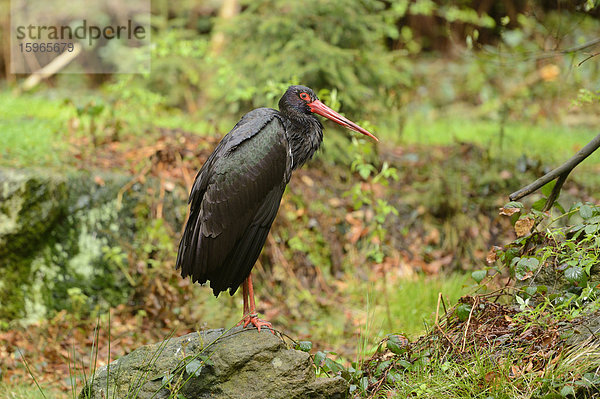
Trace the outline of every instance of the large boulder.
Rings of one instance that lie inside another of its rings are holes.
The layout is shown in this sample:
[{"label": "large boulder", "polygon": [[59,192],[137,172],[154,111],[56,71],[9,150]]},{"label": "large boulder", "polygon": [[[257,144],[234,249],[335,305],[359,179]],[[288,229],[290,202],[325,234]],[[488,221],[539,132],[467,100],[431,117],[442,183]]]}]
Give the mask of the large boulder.
[{"label": "large boulder", "polygon": [[188,399],[210,398],[237,399],[266,398],[274,399],[315,398],[345,398],[349,389],[344,378],[316,378],[315,369],[308,353],[288,348],[283,339],[267,331],[259,331],[237,327],[230,330],[219,329],[190,334],[139,348],[104,367],[98,369],[91,381],[80,394],[79,399],[125,398],[136,392],[139,399],[179,397],[178,393]]},{"label": "large boulder", "polygon": [[[135,239],[143,232],[150,228],[152,221],[148,211],[159,190],[159,181],[148,178],[142,183],[131,184],[133,176],[123,174],[79,171],[67,173],[36,170],[19,170],[0,168],[0,329],[16,322],[25,325],[51,317],[54,312],[65,309],[73,313],[99,307],[105,309],[126,302],[133,291],[132,277],[128,274],[128,260],[134,252],[147,243]],[[180,226],[185,216],[185,197],[169,191],[164,197],[164,222],[174,226]],[[162,225],[152,225],[155,230]]]}]

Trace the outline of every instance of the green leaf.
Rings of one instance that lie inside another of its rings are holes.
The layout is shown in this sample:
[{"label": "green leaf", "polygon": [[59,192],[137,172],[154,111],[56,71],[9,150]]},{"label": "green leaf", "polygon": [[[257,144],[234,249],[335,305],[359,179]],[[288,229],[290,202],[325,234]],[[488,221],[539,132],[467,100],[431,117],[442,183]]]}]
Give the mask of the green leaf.
[{"label": "green leaf", "polygon": [[517,295],[516,294],[515,298],[518,304],[523,306],[524,305],[526,304],[525,300],[521,297]]},{"label": "green leaf", "polygon": [[391,365],[392,361],[391,360],[387,360],[385,361],[379,362],[375,371],[375,376],[378,377]]},{"label": "green leaf", "polygon": [[186,372],[190,375],[192,375],[196,377],[199,377],[203,367],[201,361],[197,359],[195,359],[186,364]]},{"label": "green leaf", "polygon": [[404,339],[399,335],[395,334],[392,334],[388,335],[387,345],[387,349],[391,351],[393,353],[398,355],[406,352],[406,347]]},{"label": "green leaf", "polygon": [[566,385],[561,389],[560,394],[560,395],[566,398],[566,397],[570,396],[575,397],[575,393],[574,388],[570,385]]},{"label": "green leaf", "polygon": [[600,224],[600,215],[596,215],[587,220],[587,223],[590,224]]},{"label": "green leaf", "polygon": [[511,247],[506,250],[501,256],[502,261],[506,264],[509,264],[511,268],[515,265],[512,263],[517,261],[521,258],[519,257],[518,256],[519,252],[519,248]]},{"label": "green leaf", "polygon": [[471,310],[471,306],[463,303],[458,306],[455,312],[459,320],[463,322],[467,320],[470,314]]},{"label": "green leaf", "polygon": [[525,291],[530,297],[535,295],[538,291],[538,287],[536,286],[529,286],[525,288]]},{"label": "green leaf", "polygon": [[298,350],[305,352],[310,352],[313,346],[311,341],[300,341],[296,344],[295,349]]},{"label": "green leaf", "polygon": [[520,258],[516,265],[514,269],[515,278],[521,281],[525,280],[533,276],[533,272],[538,269],[536,268],[539,264],[539,260],[536,258]]},{"label": "green leaf", "polygon": [[595,386],[599,386],[600,384],[600,376],[599,376],[594,373],[585,373],[582,379],[585,385],[586,386],[590,387]]},{"label": "green leaf", "polygon": [[577,225],[576,225],[572,227],[571,226],[570,232],[576,232],[584,228],[586,226],[583,224],[579,224]]},{"label": "green leaf", "polygon": [[516,30],[506,30],[501,35],[503,40],[508,46],[513,48],[517,46],[522,42],[524,38],[524,34],[522,31]]},{"label": "green leaf", "polygon": [[593,212],[592,208],[588,205],[582,205],[579,210],[580,215],[583,219],[587,219],[593,216]]},{"label": "green leaf", "polygon": [[537,271],[538,268],[540,263],[538,259],[534,257],[528,257],[526,258],[521,258],[517,264],[517,266],[521,266],[526,268],[527,269],[532,272]]},{"label": "green leaf", "polygon": [[516,268],[515,266],[515,278],[520,281],[526,280],[531,277],[531,272],[528,272],[525,268],[521,266],[517,266]]},{"label": "green leaf", "polygon": [[504,208],[520,208],[520,209],[524,208],[523,204],[521,202],[515,201],[511,201],[504,205]]},{"label": "green leaf", "polygon": [[585,274],[582,268],[578,266],[572,266],[565,270],[564,274],[566,279],[568,280],[572,283],[577,283],[581,282],[585,278]]},{"label": "green leaf", "polygon": [[580,202],[575,202],[577,203],[572,204],[570,208],[569,207],[569,212],[571,212],[575,211],[582,206],[582,203]]},{"label": "green leaf", "polygon": [[104,109],[104,105],[98,104],[100,105],[94,105],[90,106],[88,110],[88,114],[91,116],[98,116]]},{"label": "green leaf", "polygon": [[547,200],[548,199],[544,197],[539,199],[532,204],[532,208],[538,211],[542,211],[542,210],[546,204]]},{"label": "green leaf", "polygon": [[450,368],[451,367],[451,363],[447,361],[440,366],[440,370],[444,371],[442,372],[447,372]]},{"label": "green leaf", "polygon": [[401,373],[393,369],[389,371],[387,375],[387,383],[390,384],[394,384],[399,382],[400,380],[401,382],[402,377]]},{"label": "green leaf", "polygon": [[372,165],[368,164],[356,164],[356,169],[359,174],[363,179],[363,180],[367,180],[372,173],[377,171],[376,170]]},{"label": "green leaf", "polygon": [[327,354],[321,351],[318,351],[314,356],[314,363],[318,368],[322,367],[326,358]]},{"label": "green leaf", "polygon": [[408,361],[404,359],[402,359],[398,361],[397,364],[398,365],[402,367],[407,370],[409,370],[412,368],[412,364]]},{"label": "green leaf", "polygon": [[590,225],[587,225],[584,230],[586,234],[593,234],[597,232],[600,226],[599,224],[594,224]]},{"label": "green leaf", "polygon": [[556,184],[556,180],[553,180],[548,183],[544,185],[541,189],[541,193],[547,197],[549,197]]},{"label": "green leaf", "polygon": [[543,294],[547,293],[548,289],[548,287],[544,285],[540,285],[536,287],[538,293]]},{"label": "green leaf", "polygon": [[369,384],[368,377],[366,377],[366,376],[362,378],[360,382],[361,389],[366,392],[368,388]]},{"label": "green leaf", "polygon": [[480,283],[487,275],[487,270],[476,270],[471,273],[471,277],[478,283]]},{"label": "green leaf", "polygon": [[337,374],[343,371],[344,367],[340,364],[333,360],[333,359],[326,357],[324,363],[324,367],[333,373]]}]

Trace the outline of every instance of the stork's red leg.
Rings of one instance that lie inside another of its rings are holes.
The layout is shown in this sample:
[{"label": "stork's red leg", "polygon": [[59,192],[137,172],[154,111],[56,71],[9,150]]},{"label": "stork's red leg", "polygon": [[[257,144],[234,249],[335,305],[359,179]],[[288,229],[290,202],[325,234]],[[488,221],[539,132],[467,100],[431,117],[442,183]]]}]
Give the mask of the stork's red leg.
[{"label": "stork's red leg", "polygon": [[251,275],[251,273],[246,280],[246,281],[248,288],[248,295],[250,303],[250,313],[252,314],[256,314],[255,303],[253,285]]},{"label": "stork's red leg", "polygon": [[248,293],[248,281],[246,278],[243,283],[243,287],[242,292],[243,290],[243,314],[244,316],[248,314],[249,312]]},{"label": "stork's red leg", "polygon": [[[243,317],[237,325],[238,326],[245,322],[246,316],[250,314],[249,308],[248,291],[248,279],[245,279],[242,285],[243,305]],[[245,323],[244,327],[247,325]]]},{"label": "stork's red leg", "polygon": [[269,328],[272,333],[274,333],[271,323],[258,318],[258,314],[256,312],[253,287],[251,275],[250,274],[243,284],[244,306],[244,315],[242,319],[238,325],[243,323],[244,327],[247,327],[250,323],[254,325],[260,333],[261,327],[265,327]]}]

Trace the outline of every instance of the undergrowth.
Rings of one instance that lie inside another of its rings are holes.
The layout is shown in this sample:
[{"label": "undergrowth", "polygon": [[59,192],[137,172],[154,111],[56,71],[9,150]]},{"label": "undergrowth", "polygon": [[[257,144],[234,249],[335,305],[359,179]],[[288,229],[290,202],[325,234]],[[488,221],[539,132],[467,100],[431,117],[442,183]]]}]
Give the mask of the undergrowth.
[{"label": "undergrowth", "polygon": [[[402,335],[390,334],[380,344],[374,355],[359,370],[354,366],[343,371],[356,391],[355,397],[362,397],[485,398],[578,398],[597,397],[600,387],[600,342],[597,337],[600,303],[598,276],[600,241],[600,205],[576,202],[567,209],[556,202],[554,213],[541,211],[552,188],[552,183],[542,190],[544,195],[528,212],[521,203],[510,202],[500,209],[500,214],[511,219],[517,238],[502,248],[494,246],[487,256],[489,267],[472,272],[472,277],[479,285],[480,295],[463,297],[452,309],[443,311],[424,336],[412,342]],[[323,368],[332,368],[322,363]]]}]

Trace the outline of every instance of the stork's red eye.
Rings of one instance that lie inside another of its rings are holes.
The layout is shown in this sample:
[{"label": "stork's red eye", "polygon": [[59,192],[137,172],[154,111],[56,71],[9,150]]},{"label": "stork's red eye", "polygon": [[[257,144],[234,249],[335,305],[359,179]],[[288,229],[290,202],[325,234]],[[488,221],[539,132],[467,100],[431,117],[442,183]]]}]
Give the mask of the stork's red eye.
[{"label": "stork's red eye", "polygon": [[303,92],[299,94],[300,98],[308,102],[310,100],[310,96],[305,92]]}]

